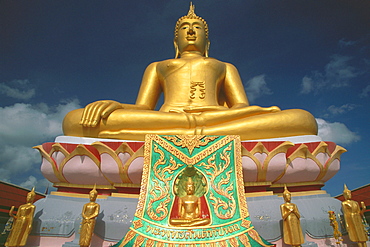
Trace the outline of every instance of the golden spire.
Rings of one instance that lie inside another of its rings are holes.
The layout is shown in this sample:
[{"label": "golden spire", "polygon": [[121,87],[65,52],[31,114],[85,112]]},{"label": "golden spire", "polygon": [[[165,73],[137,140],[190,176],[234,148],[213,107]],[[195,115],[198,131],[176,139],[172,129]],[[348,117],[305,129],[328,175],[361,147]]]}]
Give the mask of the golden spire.
[{"label": "golden spire", "polygon": [[285,183],[284,186],[284,190],[283,195],[290,194],[290,192],[287,187]]},{"label": "golden spire", "polygon": [[97,194],[98,193],[96,189],[96,185],[95,183],[93,188],[90,192],[90,193],[94,193]]},{"label": "golden spire", "polygon": [[35,187],[33,187],[31,191],[29,193],[34,197],[36,195],[35,191]]},{"label": "golden spire", "polygon": [[344,191],[342,192],[346,192],[349,191],[349,190],[346,185],[345,183],[344,185]]},{"label": "golden spire", "polygon": [[189,10],[187,16],[187,18],[193,19],[198,17],[195,13],[195,7],[192,3],[191,1],[190,4]]}]

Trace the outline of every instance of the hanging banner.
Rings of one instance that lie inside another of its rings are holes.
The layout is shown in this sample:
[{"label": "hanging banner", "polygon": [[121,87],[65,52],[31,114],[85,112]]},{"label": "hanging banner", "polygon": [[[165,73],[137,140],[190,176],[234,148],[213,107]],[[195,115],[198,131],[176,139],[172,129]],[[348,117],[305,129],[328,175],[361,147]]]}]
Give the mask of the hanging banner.
[{"label": "hanging banner", "polygon": [[239,136],[178,135],[174,136],[147,135],[145,145],[145,157],[139,201],[133,222],[128,233],[116,246],[207,246],[255,246],[269,246],[270,244],[261,238],[252,225],[250,220],[245,197],[241,161],[241,149]]}]

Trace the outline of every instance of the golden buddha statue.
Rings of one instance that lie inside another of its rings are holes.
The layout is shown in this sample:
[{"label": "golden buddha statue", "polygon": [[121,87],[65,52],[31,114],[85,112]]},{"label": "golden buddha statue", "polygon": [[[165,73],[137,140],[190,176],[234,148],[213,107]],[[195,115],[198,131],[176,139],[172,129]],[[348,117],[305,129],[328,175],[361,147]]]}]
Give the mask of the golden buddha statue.
[{"label": "golden buddha statue", "polygon": [[[210,44],[208,37],[208,26],[205,20],[195,14],[192,3],[188,14],[178,20],[175,29],[174,43],[176,54],[175,58],[153,63],[149,65],[145,71],[137,99],[135,104],[124,104],[110,100],[103,100],[94,102],[88,105],[83,109],[78,109],[68,113],[63,122],[63,130],[65,135],[74,136],[109,138],[131,140],[144,140],[145,134],[157,134],[168,135],[177,134],[192,135],[196,134],[215,135],[240,135],[243,140],[317,134],[317,125],[313,115],[303,110],[294,109],[281,111],[277,106],[264,108],[257,106],[250,106],[238,71],[233,65],[207,56]],[[158,112],[154,110],[162,91],[164,95],[164,103]]]},{"label": "golden buddha statue", "polygon": [[364,226],[362,222],[361,212],[359,204],[355,201],[351,200],[351,191],[349,190],[348,189],[346,185],[344,185],[344,189],[343,194],[345,201],[342,202],[342,209],[344,217],[345,224],[349,237],[350,241],[357,242],[358,246],[363,247],[367,246],[366,245],[366,241],[368,241],[368,237],[365,230]]},{"label": "golden buddha statue", "polygon": [[89,194],[90,202],[85,204],[83,207],[82,214],[82,218],[83,218],[81,223],[80,236],[79,245],[82,247],[86,247],[90,246],[91,239],[94,231],[95,226],[96,218],[98,215],[100,210],[100,206],[99,204],[95,202],[98,194],[96,190],[96,187],[94,186],[93,190],[91,190]]},{"label": "golden buddha statue", "polygon": [[336,244],[340,244],[343,240],[342,238],[342,234],[339,230],[338,224],[335,213],[334,211],[328,211],[330,223],[331,227],[332,225],[333,231],[333,236],[336,240]]},{"label": "golden buddha statue", "polygon": [[300,246],[304,243],[304,239],[300,223],[300,214],[296,205],[297,204],[291,203],[291,194],[288,190],[286,185],[283,194],[283,195],[285,202],[285,203],[280,206],[282,218],[283,220],[283,239],[285,244],[288,244],[294,246]]},{"label": "golden buddha statue", "polygon": [[26,204],[21,205],[18,209],[16,215],[13,214],[14,206],[12,206],[9,212],[9,215],[14,218],[13,226],[6,241],[5,246],[10,247],[25,246],[27,242],[28,237],[31,231],[34,214],[36,206],[33,204],[35,197],[35,193],[34,188],[27,194]]},{"label": "golden buddha statue", "polygon": [[368,232],[369,224],[367,222],[365,215],[366,207],[365,202],[361,201],[360,203],[361,209],[360,213],[361,213],[362,220],[365,230],[366,234],[369,235],[369,230]]},{"label": "golden buddha statue", "polygon": [[174,226],[183,226],[187,227],[194,226],[201,226],[206,225],[210,223],[210,218],[201,218],[201,212],[200,208],[201,206],[201,202],[200,198],[194,195],[195,189],[194,183],[191,177],[188,177],[188,181],[186,183],[186,195],[179,198],[178,207],[178,212],[179,218],[170,218],[170,224]]}]

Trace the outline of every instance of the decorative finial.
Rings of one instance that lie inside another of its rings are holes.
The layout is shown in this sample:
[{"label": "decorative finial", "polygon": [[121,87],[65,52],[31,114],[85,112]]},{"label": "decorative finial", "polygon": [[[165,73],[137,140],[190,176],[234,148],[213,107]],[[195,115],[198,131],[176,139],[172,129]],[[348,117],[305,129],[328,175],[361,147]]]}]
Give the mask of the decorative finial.
[{"label": "decorative finial", "polygon": [[344,186],[344,192],[343,190],[344,193],[350,191],[347,187],[345,183]]},{"label": "decorative finial", "polygon": [[33,187],[31,191],[29,193],[33,195],[33,196],[36,195],[35,191],[35,187]]},{"label": "decorative finial", "polygon": [[97,194],[96,185],[95,183],[94,186],[92,190],[90,191]]},{"label": "decorative finial", "polygon": [[187,16],[187,17],[191,19],[197,17],[197,15],[195,13],[195,7],[192,3],[191,1],[190,4],[189,10]]},{"label": "decorative finial", "polygon": [[290,192],[287,187],[285,183],[284,186],[284,190],[283,194],[289,194]]}]

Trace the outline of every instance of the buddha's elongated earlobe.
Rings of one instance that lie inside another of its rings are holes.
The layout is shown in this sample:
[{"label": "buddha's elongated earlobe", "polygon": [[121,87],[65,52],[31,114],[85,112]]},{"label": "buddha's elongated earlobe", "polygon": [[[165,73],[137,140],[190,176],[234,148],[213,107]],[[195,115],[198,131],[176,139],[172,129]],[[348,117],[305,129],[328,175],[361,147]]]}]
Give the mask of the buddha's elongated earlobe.
[{"label": "buddha's elongated earlobe", "polygon": [[208,39],[207,42],[205,49],[204,56],[206,57],[210,56],[209,55],[210,42]]},{"label": "buddha's elongated earlobe", "polygon": [[180,55],[180,54],[177,42],[176,41],[175,39],[174,41],[175,55],[175,59],[179,57]]}]

